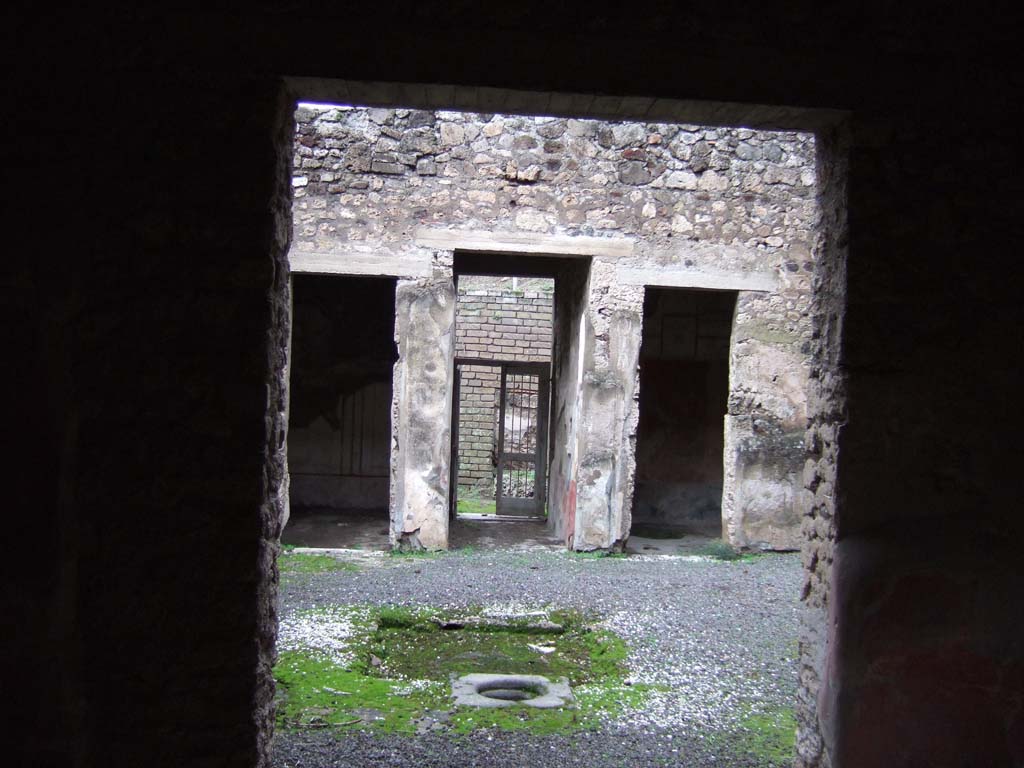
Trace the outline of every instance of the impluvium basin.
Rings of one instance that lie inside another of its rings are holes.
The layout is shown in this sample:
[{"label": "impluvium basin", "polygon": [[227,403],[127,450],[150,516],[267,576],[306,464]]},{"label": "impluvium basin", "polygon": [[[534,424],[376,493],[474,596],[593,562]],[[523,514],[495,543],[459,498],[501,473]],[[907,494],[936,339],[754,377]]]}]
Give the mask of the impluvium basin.
[{"label": "impluvium basin", "polygon": [[457,705],[464,706],[493,708],[498,707],[523,706],[541,709],[570,707],[575,705],[567,677],[562,677],[554,681],[542,676],[532,675],[495,674],[475,673],[452,679],[452,695]]}]

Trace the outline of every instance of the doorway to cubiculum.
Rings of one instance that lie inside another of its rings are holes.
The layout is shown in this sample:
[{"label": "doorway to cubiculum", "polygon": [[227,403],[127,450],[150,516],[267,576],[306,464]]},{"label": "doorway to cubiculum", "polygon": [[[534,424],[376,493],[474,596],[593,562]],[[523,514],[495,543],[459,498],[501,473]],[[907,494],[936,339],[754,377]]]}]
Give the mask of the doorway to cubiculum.
[{"label": "doorway to cubiculum", "polygon": [[575,451],[579,404],[579,376],[580,344],[591,258],[455,251],[454,270],[457,287],[455,374],[452,396],[450,507],[454,530],[487,522],[524,523],[501,531],[489,528],[508,543],[519,537],[561,541],[570,529],[573,511],[568,488]]},{"label": "doorway to cubiculum", "polygon": [[647,287],[645,291],[643,329],[640,356],[640,386],[632,533],[639,536],[699,536],[717,538],[722,535],[722,519],[724,428],[728,407],[730,364],[730,341],[737,300],[737,291]]},{"label": "doorway to cubiculum", "polygon": [[466,520],[486,518],[544,520],[546,516],[551,362],[554,303],[554,277],[464,274],[457,277],[456,346],[452,429],[451,496],[450,507],[455,518]]},{"label": "doorway to cubiculum", "polygon": [[290,514],[281,539],[287,544],[312,547],[357,547],[383,550],[389,546],[389,493],[391,442],[392,369],[397,356],[394,340],[396,280],[387,278],[293,273],[292,278],[293,309],[288,446]]}]

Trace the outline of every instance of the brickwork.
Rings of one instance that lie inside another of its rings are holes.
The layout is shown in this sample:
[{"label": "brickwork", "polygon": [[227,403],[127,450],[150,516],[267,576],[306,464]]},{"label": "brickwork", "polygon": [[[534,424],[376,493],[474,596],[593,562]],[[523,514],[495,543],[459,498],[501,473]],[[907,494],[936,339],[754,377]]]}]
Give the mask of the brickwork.
[{"label": "brickwork", "polygon": [[494,477],[494,455],[499,385],[499,369],[491,366],[464,366],[460,387],[459,455],[458,482],[460,489],[477,488],[483,495],[493,491]]},{"label": "brickwork", "polygon": [[[513,286],[510,278],[460,278],[456,326],[456,350],[459,357],[526,362],[546,362],[550,360],[552,339],[553,281],[527,281],[523,288]],[[496,366],[463,366],[460,391],[459,434],[459,486],[463,489],[476,488],[483,494],[493,493],[497,414],[500,384],[500,369]]]}]

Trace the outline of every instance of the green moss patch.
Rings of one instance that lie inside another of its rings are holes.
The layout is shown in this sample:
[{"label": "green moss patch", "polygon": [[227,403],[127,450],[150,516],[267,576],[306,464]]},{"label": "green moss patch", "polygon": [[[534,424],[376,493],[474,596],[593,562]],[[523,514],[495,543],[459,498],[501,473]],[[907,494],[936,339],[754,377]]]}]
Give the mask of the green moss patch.
[{"label": "green moss patch", "polygon": [[716,540],[710,542],[701,548],[698,552],[700,555],[723,561],[729,561],[740,560],[741,554],[735,550],[725,541]]},{"label": "green moss patch", "polygon": [[461,498],[457,502],[457,510],[459,514],[496,514],[496,504],[493,499]]},{"label": "green moss patch", "polygon": [[751,563],[755,562],[768,556],[766,552],[741,552],[734,549],[725,541],[718,540],[710,542],[698,550],[697,554],[717,560],[728,562]]},{"label": "green moss patch", "polygon": [[322,573],[341,571],[348,571],[352,572],[360,570],[355,564],[339,559],[331,555],[322,554],[299,553],[289,550],[284,550],[278,558],[279,571],[282,575]]},{"label": "green moss patch", "polygon": [[438,558],[448,554],[445,550],[414,549],[410,548],[402,548],[400,545],[398,548],[394,548],[389,551],[389,555],[395,558],[416,558],[429,559]]},{"label": "green moss patch", "polygon": [[758,757],[763,764],[780,765],[791,765],[795,751],[797,725],[792,708],[779,707],[761,712],[749,710],[741,717],[740,730],[736,743],[741,750]]},{"label": "green moss patch", "polygon": [[493,672],[540,675],[551,678],[568,677],[571,684],[577,685],[619,674],[626,652],[621,640],[611,633],[589,629],[580,619],[563,614],[560,622],[523,618],[483,621],[477,616],[440,618],[436,612],[396,617],[392,609],[384,609],[373,637],[372,651],[382,660],[381,674],[398,678],[419,678],[446,681],[453,675]]},{"label": "green moss patch", "polygon": [[389,732],[415,733],[415,722],[431,709],[442,706],[446,687],[439,683],[429,686],[418,685],[414,687],[401,681],[382,678],[368,674],[364,667],[347,668],[336,665],[326,656],[314,652],[290,651],[281,654],[274,671],[278,686],[278,724],[283,728],[360,727],[373,726]]},{"label": "green moss patch", "polygon": [[[274,673],[279,685],[278,715],[280,728],[372,729],[405,734],[435,728],[463,734],[479,728],[526,729],[539,733],[560,733],[597,727],[627,706],[639,705],[650,688],[624,685],[626,646],[618,636],[597,627],[578,613],[565,611],[509,618],[487,616],[479,611],[452,613],[432,608],[387,607],[372,609],[352,607],[352,630],[344,640],[344,652],[331,655],[315,649],[293,648],[282,653]],[[450,696],[451,678],[476,672],[543,675],[550,678],[568,677],[577,700],[574,708],[541,710],[518,706],[500,709],[456,708]],[[310,611],[304,626],[318,615]],[[338,616],[339,608],[322,615]]]}]

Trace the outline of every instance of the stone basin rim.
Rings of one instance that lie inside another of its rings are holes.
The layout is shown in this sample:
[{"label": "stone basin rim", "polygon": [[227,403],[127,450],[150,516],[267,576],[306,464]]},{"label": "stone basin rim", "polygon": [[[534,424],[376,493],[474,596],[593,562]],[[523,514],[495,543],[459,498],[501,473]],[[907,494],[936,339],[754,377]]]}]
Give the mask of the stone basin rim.
[{"label": "stone basin rim", "polygon": [[[531,675],[475,673],[458,677],[453,676],[452,685],[452,695],[457,705],[477,707],[495,707],[524,706],[543,709],[574,706],[574,701],[568,679],[564,677],[554,680],[538,675]],[[486,695],[490,691],[520,691],[536,694],[525,698],[512,696],[500,698]]]}]

